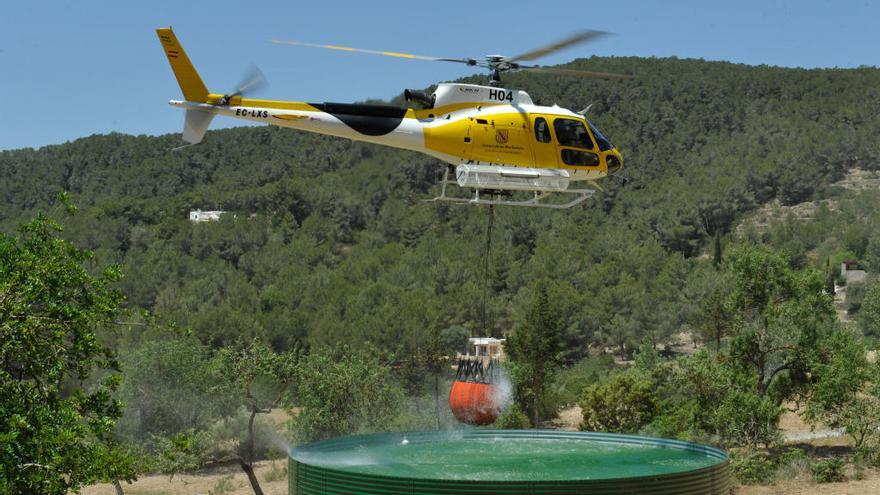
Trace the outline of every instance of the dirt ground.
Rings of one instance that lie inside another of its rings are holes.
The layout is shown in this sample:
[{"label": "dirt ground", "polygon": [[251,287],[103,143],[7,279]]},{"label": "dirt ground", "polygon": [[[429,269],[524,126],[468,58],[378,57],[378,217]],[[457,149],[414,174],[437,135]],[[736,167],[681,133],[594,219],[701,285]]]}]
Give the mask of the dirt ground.
[{"label": "dirt ground", "polygon": [[[168,476],[144,476],[131,485],[124,484],[125,494],[130,495],[249,495],[253,493],[245,476],[239,468],[229,467],[216,469],[202,474],[192,475],[179,475],[170,480]],[[866,471],[864,480],[839,483],[817,484],[810,479],[800,480],[788,480],[772,485],[741,486],[735,490],[735,495],[861,495],[880,494],[880,474],[876,471]],[[270,482],[265,481],[266,474],[273,471],[277,477],[286,462],[280,461],[270,462],[259,463],[257,471],[261,486],[266,495],[287,495],[287,477],[285,472],[283,477]],[[83,491],[83,495],[116,495],[113,486],[108,484],[87,487]]]},{"label": "dirt ground", "polygon": [[769,486],[764,485],[739,487],[735,490],[736,495],[868,495],[880,493],[880,474],[875,471],[865,473],[866,479],[858,481],[851,481],[839,483],[816,484],[811,480],[792,480]]},{"label": "dirt ground", "polygon": [[[175,475],[172,479],[165,475],[155,475],[143,476],[131,484],[122,483],[126,495],[250,495],[254,493],[243,471],[237,465],[207,470],[203,473],[195,474]],[[261,488],[266,495],[288,495],[286,460],[257,462],[256,471]],[[116,495],[115,488],[110,484],[101,484],[87,487],[82,491],[82,495]]]}]

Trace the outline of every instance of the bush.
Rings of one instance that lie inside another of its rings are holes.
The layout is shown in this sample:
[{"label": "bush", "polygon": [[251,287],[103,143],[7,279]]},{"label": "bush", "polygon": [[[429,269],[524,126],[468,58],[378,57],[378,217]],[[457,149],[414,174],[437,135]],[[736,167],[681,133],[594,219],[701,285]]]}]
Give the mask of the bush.
[{"label": "bush", "polygon": [[769,447],[781,440],[778,428],[779,418],[782,412],[782,407],[778,405],[771,399],[767,397],[762,397],[749,390],[739,390],[735,388],[731,388],[718,406],[713,419],[716,429],[727,444],[741,446],[748,446],[754,448],[761,444]]},{"label": "bush", "polygon": [[738,481],[743,484],[750,484],[763,483],[769,481],[775,470],[775,466],[768,456],[752,450],[746,450],[731,453],[731,467]]},{"label": "bush", "polygon": [[612,377],[609,381],[588,387],[584,392],[580,404],[583,414],[582,430],[634,433],[652,421],[657,412],[658,397],[655,384],[647,374],[637,369],[629,369]]},{"label": "bush", "polygon": [[640,430],[639,434],[669,438],[699,443],[718,443],[718,437],[708,431],[704,425],[702,416],[705,412],[697,400],[691,399],[689,400],[668,400],[662,401],[659,407],[660,411],[651,423]]},{"label": "bush", "polygon": [[327,353],[317,353],[307,356],[298,381],[300,391],[298,405],[303,409],[291,419],[289,426],[294,437],[301,442],[330,438],[337,436],[386,430],[397,421],[404,400],[401,388],[391,378],[392,370],[375,355],[355,352],[347,348],[340,348]]},{"label": "bush", "polygon": [[855,450],[855,460],[858,465],[865,465],[873,467],[880,467],[880,448],[873,445],[863,445]]},{"label": "bush", "polygon": [[278,462],[273,461],[269,470],[265,472],[263,476],[264,480],[268,482],[280,481],[286,479],[288,475],[288,469],[286,461]]},{"label": "bush", "polygon": [[191,429],[206,430],[215,420],[225,405],[222,398],[208,391],[214,380],[211,375],[211,349],[194,338],[185,336],[173,336],[146,343],[135,349],[123,354],[123,370],[125,377],[120,394],[126,405],[126,413],[120,424],[119,429],[123,436],[139,442],[150,435],[170,437]]},{"label": "bush", "polygon": [[866,284],[863,282],[855,282],[848,284],[846,292],[845,305],[846,310],[849,315],[854,315],[858,313],[864,301],[868,289]]},{"label": "bush", "polygon": [[[287,439],[280,433],[273,422],[262,414],[258,414],[254,419],[253,431],[254,435],[254,459],[275,459],[286,457],[286,447]],[[247,435],[247,431],[250,414],[244,407],[240,407],[234,414],[216,423],[208,430],[212,435],[214,444],[219,448],[224,445],[227,449],[237,442],[243,442]]]},{"label": "bush", "polygon": [[209,495],[221,495],[235,491],[242,486],[240,482],[236,482],[233,475],[230,474],[219,479],[215,484],[212,489],[209,490]]},{"label": "bush", "polygon": [[500,429],[526,429],[530,427],[529,419],[521,410],[517,405],[513,404],[503,410],[496,422],[495,426]]},{"label": "bush", "polygon": [[807,479],[807,473],[811,473],[811,462],[808,456],[803,450],[797,448],[793,448],[780,454],[776,463],[777,465],[774,477],[777,480],[800,479]]},{"label": "bush", "polygon": [[560,371],[556,378],[554,385],[560,404],[565,405],[575,404],[581,399],[584,389],[591,385],[605,380],[620,368],[615,362],[611,354],[604,354],[597,356],[584,358],[571,366]]},{"label": "bush", "polygon": [[150,451],[156,453],[151,467],[164,474],[173,475],[180,472],[194,471],[203,467],[214,457],[216,444],[212,441],[211,434],[205,431],[198,431],[191,429],[168,438],[152,435],[148,438],[147,442]]},{"label": "bush", "polygon": [[821,460],[811,464],[811,470],[816,482],[820,483],[839,482],[844,480],[843,470],[844,464],[843,459],[837,458],[833,458],[831,459]]}]

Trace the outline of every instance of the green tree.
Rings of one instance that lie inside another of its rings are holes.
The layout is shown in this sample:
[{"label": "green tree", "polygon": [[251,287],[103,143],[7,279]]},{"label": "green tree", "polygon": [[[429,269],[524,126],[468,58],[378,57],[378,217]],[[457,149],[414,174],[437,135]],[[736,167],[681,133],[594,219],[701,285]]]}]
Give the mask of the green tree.
[{"label": "green tree", "polygon": [[732,446],[747,446],[754,449],[760,444],[773,445],[778,441],[778,421],[783,409],[773,398],[759,395],[755,388],[756,375],[746,368],[739,366],[722,354],[716,354],[702,350],[693,355],[676,361],[667,375],[655,372],[655,385],[660,396],[658,413],[651,427],[659,434],[691,440],[720,442]]},{"label": "green tree", "polygon": [[456,352],[464,354],[466,353],[470,336],[470,332],[465,328],[459,325],[453,325],[441,330],[440,337],[443,341],[444,348],[448,350],[453,357]]},{"label": "green tree", "polygon": [[865,346],[847,333],[839,332],[826,339],[816,354],[823,359],[814,365],[811,371],[813,382],[803,415],[806,420],[814,424],[821,423],[832,428],[843,428],[851,438],[856,449],[860,449],[867,443],[880,436],[880,376],[880,365],[867,363]]},{"label": "green tree", "polygon": [[303,362],[297,379],[299,412],[295,413],[291,426],[294,436],[300,441],[308,441],[355,433],[376,431],[386,429],[395,421],[403,400],[402,391],[394,381],[391,368],[379,360],[374,353],[368,354],[345,348],[339,348],[311,354]]},{"label": "green tree", "polygon": [[[18,238],[0,234],[0,493],[64,494],[98,480],[131,479],[136,475],[134,463],[110,441],[110,433],[121,415],[122,405],[113,396],[121,380],[115,355],[96,338],[96,331],[114,324],[123,296],[112,286],[121,276],[117,266],[111,266],[95,277],[85,269],[92,253],[79,250],[59,236],[60,225],[40,215],[35,220],[21,227]],[[89,388],[83,385],[97,370],[105,370]]]},{"label": "green tree", "polygon": [[696,310],[690,319],[692,324],[697,330],[703,342],[712,342],[716,352],[720,352],[722,339],[730,335],[734,326],[734,313],[729,296],[732,286],[730,278],[725,272],[718,272],[712,285],[702,297]]},{"label": "green tree", "polygon": [[869,286],[862,302],[858,317],[858,321],[863,333],[872,336],[880,336],[880,282],[874,282]]},{"label": "green tree", "polygon": [[[432,385],[431,389],[434,409],[435,429],[440,430],[441,423],[440,390],[441,379],[448,373],[449,367],[449,360],[450,354],[454,353],[454,349],[450,346],[450,342],[444,338],[443,333],[436,327],[429,330],[427,340],[418,350],[419,360],[427,375],[431,377]],[[455,340],[451,343],[455,345]]]},{"label": "green tree", "polygon": [[212,350],[193,337],[185,335],[163,335],[157,340],[149,341],[138,347],[122,354],[122,370],[126,379],[120,390],[120,394],[126,405],[125,415],[118,427],[123,436],[133,442],[141,442],[151,435],[155,435],[169,438],[189,430],[203,430],[222,415],[222,410],[229,408],[227,399],[211,392],[211,385],[214,381],[211,369]]},{"label": "green tree", "polygon": [[221,349],[214,362],[214,371],[221,380],[217,389],[222,391],[219,395],[245,408],[248,414],[247,428],[244,438],[239,440],[238,461],[242,469],[246,473],[255,495],[264,495],[253,469],[253,465],[256,459],[254,425],[256,415],[269,413],[274,408],[290,403],[291,394],[293,393],[301,355],[298,347],[283,353],[276,353],[257,339],[249,341],[240,341],[234,346]]},{"label": "green tree", "polygon": [[761,396],[770,393],[777,403],[790,399],[807,380],[810,356],[822,338],[834,328],[835,313],[831,296],[824,291],[824,280],[820,273],[814,270],[795,271],[790,268],[786,256],[760,247],[741,247],[733,253],[731,268],[735,281],[730,303],[735,311],[734,325],[736,335],[731,344],[730,356],[736,364],[754,375],[755,392]]},{"label": "green tree", "polygon": [[528,411],[532,426],[537,427],[540,408],[544,404],[547,388],[551,384],[556,373],[562,365],[562,335],[563,327],[558,314],[550,304],[547,287],[542,283],[537,288],[536,293],[521,323],[507,338],[505,349],[510,359],[510,366],[516,387],[516,398],[522,409]]},{"label": "green tree", "polygon": [[613,376],[606,382],[591,385],[586,388],[579,403],[582,410],[583,418],[580,428],[584,430],[626,433],[634,433],[653,420],[658,411],[659,397],[656,384],[646,372],[636,368],[631,368]]}]

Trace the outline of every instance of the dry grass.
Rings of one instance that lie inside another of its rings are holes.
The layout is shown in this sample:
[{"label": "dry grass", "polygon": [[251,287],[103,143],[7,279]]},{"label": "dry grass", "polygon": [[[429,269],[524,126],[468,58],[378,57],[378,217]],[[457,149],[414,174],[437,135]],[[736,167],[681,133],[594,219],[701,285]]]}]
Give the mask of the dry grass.
[{"label": "dry grass", "polygon": [[[192,495],[196,494],[231,495],[252,495],[253,491],[243,471],[236,466],[215,468],[194,474],[175,475],[172,479],[165,475],[151,475],[143,476],[132,484],[123,484],[126,495]],[[279,461],[267,461],[256,463],[255,470],[261,487],[266,495],[288,495],[287,475],[278,477],[277,473],[287,462],[279,459]],[[115,490],[112,484],[100,484],[87,487],[82,491],[82,495],[115,495]]]},{"label": "dry grass", "polygon": [[857,481],[851,481],[836,483],[817,484],[810,479],[798,480],[788,480],[769,485],[759,485],[739,487],[734,492],[739,495],[861,495],[880,494],[880,474],[875,470],[865,472],[865,479]]}]

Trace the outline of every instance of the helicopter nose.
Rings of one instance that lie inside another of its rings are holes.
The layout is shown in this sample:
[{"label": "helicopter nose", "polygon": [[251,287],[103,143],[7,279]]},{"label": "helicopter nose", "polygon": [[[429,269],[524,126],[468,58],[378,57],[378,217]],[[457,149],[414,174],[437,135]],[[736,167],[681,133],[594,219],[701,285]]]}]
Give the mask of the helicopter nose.
[{"label": "helicopter nose", "polygon": [[621,171],[623,167],[623,160],[622,156],[618,150],[615,148],[610,151],[606,156],[606,161],[609,175],[615,174]]}]

